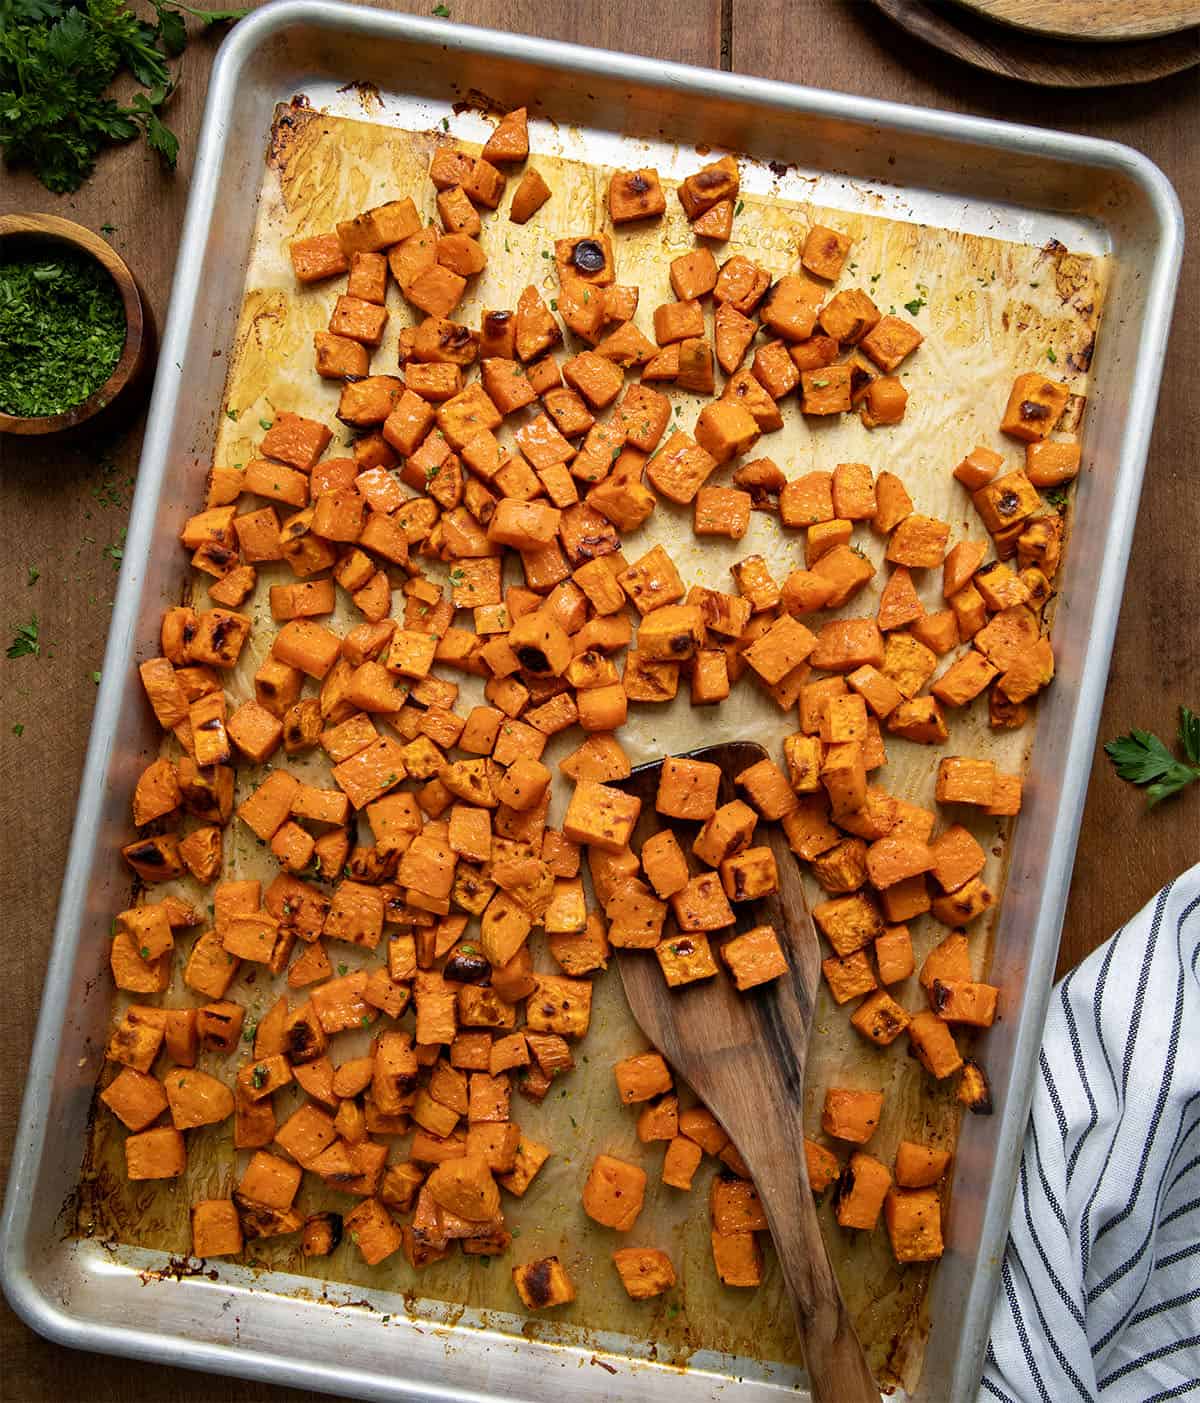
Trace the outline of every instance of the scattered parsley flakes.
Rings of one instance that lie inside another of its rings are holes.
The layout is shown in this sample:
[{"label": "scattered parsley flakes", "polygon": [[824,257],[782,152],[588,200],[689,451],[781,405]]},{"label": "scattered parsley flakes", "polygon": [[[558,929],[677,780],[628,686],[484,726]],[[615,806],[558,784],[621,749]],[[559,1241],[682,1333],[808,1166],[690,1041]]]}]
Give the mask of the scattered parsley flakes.
[{"label": "scattered parsley flakes", "polygon": [[41,652],[39,619],[34,613],[29,624],[16,626],[13,642],[8,647],[6,656],[10,659],[16,659],[25,656],[39,657]]},{"label": "scattered parsley flakes", "polygon": [[252,1085],[255,1090],[259,1090],[265,1085],[268,1075],[268,1069],[262,1065],[254,1066],[251,1076]]},{"label": "scattered parsley flakes", "polygon": [[444,3],[440,3],[435,6],[431,12],[433,16],[443,18],[451,18],[451,12],[448,6]]},{"label": "scattered parsley flakes", "polygon": [[1052,348],[1047,348],[1046,355],[1046,359],[1053,364],[1057,364],[1057,358],[1056,354]]},{"label": "scattered parsley flakes", "polygon": [[260,418],[259,423],[260,427],[265,431],[269,431],[273,426],[273,421],[264,418]]},{"label": "scattered parsley flakes", "polygon": [[24,725],[21,723],[14,723],[12,727],[12,734],[19,739],[24,733]]},{"label": "scattered parsley flakes", "polygon": [[124,552],[123,548],[126,536],[126,529],[122,528],[119,533],[117,543],[111,543],[103,547],[102,554],[112,561],[114,570],[119,570],[122,562]]},{"label": "scattered parsley flakes", "polygon": [[343,963],[339,963],[337,969],[339,976],[344,976],[348,970],[347,964]]},{"label": "scattered parsley flakes", "polygon": [[100,670],[95,670],[90,675],[93,683],[98,686],[100,683],[102,674]]},{"label": "scattered parsley flakes", "polygon": [[738,216],[742,214],[744,207],[744,200],[739,199],[735,208],[735,216]]},{"label": "scattered parsley flakes", "polygon": [[235,409],[227,408],[225,412],[226,417],[232,421],[236,422],[238,418],[238,413]]},{"label": "scattered parsley flakes", "polygon": [[40,570],[35,566],[28,566],[28,572],[27,585],[31,586],[40,578]]},{"label": "scattered parsley flakes", "polygon": [[916,316],[927,303],[924,299],[918,296],[903,304],[905,308],[911,316]]}]

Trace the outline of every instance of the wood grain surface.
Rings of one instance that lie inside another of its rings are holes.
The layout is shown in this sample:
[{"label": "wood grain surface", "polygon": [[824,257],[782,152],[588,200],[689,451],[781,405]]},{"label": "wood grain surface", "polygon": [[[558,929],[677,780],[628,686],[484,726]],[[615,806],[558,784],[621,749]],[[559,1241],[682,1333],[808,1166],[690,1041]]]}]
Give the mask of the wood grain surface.
[{"label": "wood grain surface", "polygon": [[[112,442],[90,441],[70,450],[55,444],[0,441],[0,513],[10,546],[0,559],[0,622],[8,631],[37,612],[43,639],[42,657],[3,661],[0,767],[6,834],[0,849],[0,883],[5,915],[0,953],[0,1042],[12,1060],[0,1085],[0,1179],[7,1171],[68,842],[115,582],[116,565],[140,443],[140,420]],[[1093,94],[1037,91],[957,65],[895,27],[870,5],[832,0],[667,0],[653,15],[640,0],[450,0],[453,19],[824,86],[829,88],[1072,130],[1127,142],[1149,154],[1176,184],[1190,230],[1200,219],[1200,174],[1194,153],[1200,98],[1194,75],[1183,74],[1149,86]],[[1192,462],[1200,434],[1200,404],[1189,378],[1200,359],[1200,262],[1192,255],[1185,264],[1101,730],[1102,739],[1137,725],[1172,734],[1179,701],[1200,705],[1200,572],[1196,569],[1199,516]],[[0,212],[34,210],[58,213],[96,229],[113,224],[112,242],[132,266],[159,316],[165,309],[215,36],[198,37],[185,55],[171,117],[182,143],[179,172],[167,176],[142,144],[104,154],[95,178],[75,196],[53,197],[29,176],[3,171]],[[1200,856],[1200,786],[1151,814],[1097,752],[1064,934],[1060,971],[1076,963],[1167,880]],[[230,1380],[217,1386],[185,1371],[82,1354],[45,1343],[0,1305],[0,1398],[9,1403],[176,1403],[218,1397],[224,1403],[311,1398],[311,1394]],[[429,14],[431,2],[396,7]]]}]

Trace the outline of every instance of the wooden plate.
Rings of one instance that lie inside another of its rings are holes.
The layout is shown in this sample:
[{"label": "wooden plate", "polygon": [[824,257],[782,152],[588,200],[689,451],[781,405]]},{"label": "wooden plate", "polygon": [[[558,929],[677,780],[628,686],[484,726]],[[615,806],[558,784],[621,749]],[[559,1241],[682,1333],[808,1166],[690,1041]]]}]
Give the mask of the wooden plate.
[{"label": "wooden plate", "polygon": [[993,22],[965,7],[937,5],[920,0],[872,0],[873,4],[907,32],[977,68],[1036,85],[1058,88],[1080,88],[1145,83],[1200,65],[1200,29],[1126,43],[1080,43],[1034,34]]},{"label": "wooden plate", "polygon": [[1200,25],[1200,0],[956,0],[961,4],[996,21],[1023,29],[1080,42],[1108,42],[1155,38]]}]

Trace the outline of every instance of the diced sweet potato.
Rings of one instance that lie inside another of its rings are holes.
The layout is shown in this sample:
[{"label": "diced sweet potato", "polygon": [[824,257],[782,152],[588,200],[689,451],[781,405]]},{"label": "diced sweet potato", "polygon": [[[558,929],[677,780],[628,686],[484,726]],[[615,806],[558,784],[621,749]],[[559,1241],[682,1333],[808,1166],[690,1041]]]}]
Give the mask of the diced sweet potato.
[{"label": "diced sweet potato", "polygon": [[602,1153],[594,1161],[583,1190],[582,1201],[584,1210],[595,1222],[622,1232],[630,1230],[634,1225],[641,1211],[645,1195],[646,1175],[641,1168]]},{"label": "diced sweet potato", "polygon": [[564,1267],[555,1255],[513,1267],[512,1272],[514,1284],[524,1304],[530,1309],[539,1310],[569,1303],[575,1299],[575,1289]]},{"label": "diced sweet potato", "polygon": [[871,1138],[878,1126],[883,1104],[883,1093],[830,1087],[826,1092],[822,1115],[822,1129],[834,1138],[864,1144]]}]

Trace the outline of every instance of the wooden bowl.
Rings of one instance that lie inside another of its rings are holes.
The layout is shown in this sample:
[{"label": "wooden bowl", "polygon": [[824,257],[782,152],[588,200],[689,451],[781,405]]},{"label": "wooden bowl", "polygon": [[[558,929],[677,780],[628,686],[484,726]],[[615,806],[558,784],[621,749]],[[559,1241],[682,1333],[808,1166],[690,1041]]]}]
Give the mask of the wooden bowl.
[{"label": "wooden bowl", "polygon": [[[76,428],[105,411],[127,391],[143,384],[154,342],[153,323],[133,274],[112,247],[101,237],[75,222],[52,215],[29,214],[0,216],[0,245],[10,240],[24,244],[63,244],[92,258],[108,272],[122,297],[126,324],[126,336],[123,351],[109,379],[82,402],[56,415],[25,417],[0,412],[0,432],[21,435],[46,435]],[[121,402],[129,404],[129,394]]]}]

